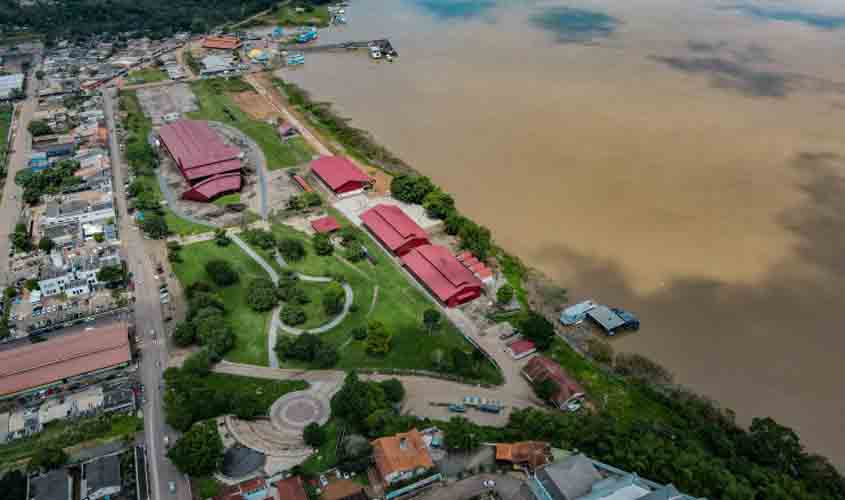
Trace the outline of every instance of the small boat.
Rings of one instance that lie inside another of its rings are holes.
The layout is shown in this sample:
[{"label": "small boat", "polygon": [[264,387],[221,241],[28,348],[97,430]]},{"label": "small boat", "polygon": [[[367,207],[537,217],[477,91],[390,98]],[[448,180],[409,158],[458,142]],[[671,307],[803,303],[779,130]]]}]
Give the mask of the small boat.
[{"label": "small boat", "polygon": [[379,59],[383,56],[382,55],[380,48],[374,45],[369,47],[370,55],[371,59]]}]

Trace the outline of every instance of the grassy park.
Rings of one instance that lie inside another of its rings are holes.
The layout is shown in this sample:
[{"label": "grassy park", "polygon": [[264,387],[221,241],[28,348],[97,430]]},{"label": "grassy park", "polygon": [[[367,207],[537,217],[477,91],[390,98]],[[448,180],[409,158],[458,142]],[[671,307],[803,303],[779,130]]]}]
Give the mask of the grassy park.
[{"label": "grassy park", "polygon": [[325,27],[329,25],[330,17],[327,6],[309,6],[303,7],[301,11],[297,11],[294,5],[288,3],[281,5],[273,12],[260,18],[260,21],[264,24],[275,24],[287,27],[300,26],[306,26]]},{"label": "grassy park", "polygon": [[166,72],[160,69],[151,67],[140,69],[128,73],[127,78],[131,84],[143,84],[157,82],[167,80],[168,76]]},{"label": "grassy park", "polygon": [[228,94],[254,90],[250,85],[238,79],[210,79],[194,82],[190,84],[199,104],[199,110],[190,114],[190,118],[217,121],[237,128],[257,143],[264,153],[269,170],[291,167],[310,160],[312,153],[309,147],[301,140],[281,141],[274,126],[263,121],[254,119],[241,109]]},{"label": "grassy park", "polygon": [[[184,246],[181,252],[182,262],[172,264],[182,286],[186,288],[197,281],[203,281],[211,285],[226,306],[225,316],[235,333],[236,338],[234,348],[226,354],[225,358],[231,361],[266,366],[268,363],[267,332],[271,312],[258,313],[252,310],[246,303],[247,288],[252,279],[268,277],[266,272],[254,261],[233,243],[225,247],[217,246],[212,240]],[[236,284],[226,287],[215,286],[205,271],[205,263],[215,259],[226,260],[234,267],[240,278]]]}]

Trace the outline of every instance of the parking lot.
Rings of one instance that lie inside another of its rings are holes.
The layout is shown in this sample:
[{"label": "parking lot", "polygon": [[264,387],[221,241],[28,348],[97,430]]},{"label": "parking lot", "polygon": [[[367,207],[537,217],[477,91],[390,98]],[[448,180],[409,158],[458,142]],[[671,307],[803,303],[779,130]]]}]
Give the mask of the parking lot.
[{"label": "parking lot", "polygon": [[164,117],[171,114],[181,114],[192,112],[198,109],[196,98],[187,83],[143,88],[137,90],[138,99],[145,114],[150,117],[154,125],[160,125],[164,123]]}]

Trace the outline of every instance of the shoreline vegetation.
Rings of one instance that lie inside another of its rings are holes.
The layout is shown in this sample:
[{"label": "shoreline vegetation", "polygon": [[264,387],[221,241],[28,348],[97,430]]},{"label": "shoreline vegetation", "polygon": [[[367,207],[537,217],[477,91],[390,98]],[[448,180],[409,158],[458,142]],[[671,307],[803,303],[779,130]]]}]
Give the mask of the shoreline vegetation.
[{"label": "shoreline vegetation", "polygon": [[[555,337],[545,355],[555,360],[584,385],[597,410],[588,415],[551,413],[530,409],[515,411],[504,430],[468,424],[486,441],[532,439],[543,439],[565,448],[577,448],[590,456],[662,482],[672,483],[689,494],[721,499],[780,500],[845,498],[845,479],[826,457],[806,451],[795,431],[768,418],[754,418],[747,429],[737,424],[734,412],[673,382],[672,374],[660,365],[638,354],[616,354],[606,341],[592,338],[580,345]],[[287,99],[289,106],[332,143],[333,149],[396,176],[391,186],[394,196],[405,201],[421,204],[444,220],[447,233],[458,235],[462,246],[497,261],[523,309],[516,315],[525,317],[565,297],[565,292],[494,243],[488,230],[457,213],[452,197],[372,138],[367,131],[351,126],[350,120],[337,114],[330,103],[315,101],[306,89],[276,77],[272,82]],[[428,186],[422,200],[412,193],[420,185]],[[470,242],[461,227],[473,228]],[[481,239],[481,248],[471,248]],[[437,201],[427,197],[436,192]]]}]

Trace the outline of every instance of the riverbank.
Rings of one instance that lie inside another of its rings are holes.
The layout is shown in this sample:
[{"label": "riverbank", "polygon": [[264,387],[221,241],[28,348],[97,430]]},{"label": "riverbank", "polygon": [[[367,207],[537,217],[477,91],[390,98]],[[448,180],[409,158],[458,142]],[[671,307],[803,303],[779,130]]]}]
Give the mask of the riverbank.
[{"label": "riverbank", "polygon": [[[606,345],[590,343],[600,349],[586,350],[588,337],[574,340],[562,334],[569,342],[556,340],[547,354],[558,362],[581,381],[593,401],[597,402],[597,414],[577,420],[580,427],[594,421],[606,433],[616,434],[616,441],[611,449],[601,449],[581,442],[578,447],[636,472],[655,476],[666,482],[674,482],[692,493],[718,498],[742,498],[761,487],[752,483],[751,470],[764,471],[777,481],[790,483],[800,490],[817,492],[822,488],[837,488],[845,485],[826,459],[806,453],[800,446],[791,452],[792,460],[802,464],[798,474],[784,476],[783,471],[769,470],[771,464],[755,463],[763,457],[747,455],[748,469],[737,470],[714,439],[717,434],[737,453],[749,442],[767,439],[759,433],[765,427],[775,435],[792,434],[791,430],[768,419],[755,421],[750,433],[735,422],[733,413],[709,399],[696,396],[687,390],[674,385],[661,367],[641,356],[614,356]],[[410,166],[375,142],[367,132],[353,127],[327,104],[314,102],[305,90],[290,83],[276,80],[277,84],[297,114],[330,140],[336,153],[345,153],[359,161],[395,175],[420,175]],[[525,311],[540,310],[556,324],[560,308],[565,299],[562,289],[496,245],[490,245],[490,260],[498,263],[509,281],[516,290]],[[683,454],[689,452],[698,456],[697,464],[691,467],[693,476],[712,466],[730,476],[741,486],[735,492],[726,486],[706,485],[696,477],[684,477],[670,470],[652,470],[655,464],[664,460],[654,454],[663,449],[670,461],[680,460]],[[654,461],[645,470],[623,453],[644,437],[655,440],[649,448],[637,450],[638,460]],[[828,479],[816,485],[815,473],[810,470],[827,470]],[[569,415],[545,417],[571,425]],[[709,437],[700,436],[692,429],[708,429]],[[573,438],[569,432],[559,438],[570,445]],[[687,441],[685,447],[677,447],[676,439]],[[591,354],[600,354],[603,364],[592,358]],[[664,432],[672,428],[675,436]],[[525,418],[541,418],[530,414]]]}]

